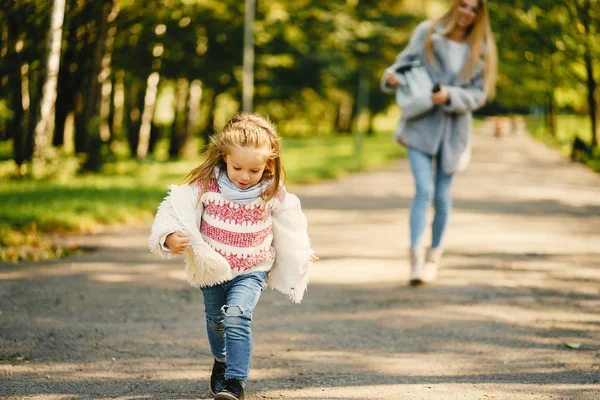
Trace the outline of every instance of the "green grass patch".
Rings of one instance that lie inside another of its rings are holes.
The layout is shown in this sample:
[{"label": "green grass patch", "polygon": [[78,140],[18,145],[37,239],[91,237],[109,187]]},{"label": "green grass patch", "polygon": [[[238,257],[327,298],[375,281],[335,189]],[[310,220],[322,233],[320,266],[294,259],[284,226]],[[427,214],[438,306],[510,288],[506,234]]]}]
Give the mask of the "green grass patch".
[{"label": "green grass patch", "polygon": [[0,355],[0,362],[24,362],[29,361],[28,357],[18,354],[11,354],[9,355]]},{"label": "green grass patch", "polygon": [[369,170],[386,165],[391,161],[402,157],[405,153],[404,149],[392,142],[391,133],[381,133],[374,136],[365,136],[360,151],[357,150],[356,140],[353,136],[335,137],[325,137],[301,139],[284,139],[284,150],[282,159],[287,172],[288,184],[296,184],[313,183],[325,179],[336,179],[349,173]]},{"label": "green grass patch", "polygon": [[[105,164],[101,174],[78,175],[67,180],[53,181],[40,181],[29,179],[7,179],[0,175],[0,260],[10,261],[50,259],[74,253],[77,249],[64,249],[55,247],[47,234],[92,231],[100,225],[140,222],[152,218],[159,203],[166,196],[168,184],[180,184],[187,173],[198,165],[199,161],[151,162],[122,161]],[[404,149],[392,142],[391,133],[383,133],[365,137],[360,155],[356,154],[354,136],[336,136],[298,139],[286,137],[283,142],[283,160],[288,176],[287,182],[289,186],[336,178],[349,173],[381,167],[404,155]],[[0,161],[0,173],[14,169],[13,161]]]},{"label": "green grass patch", "polygon": [[[551,135],[544,123],[543,118],[529,118],[527,123],[528,129],[532,136],[542,143],[559,150],[566,156],[570,157],[572,148],[573,141],[577,135],[582,140],[589,145],[592,141],[591,130],[591,123],[588,116],[584,115],[561,115],[556,118],[556,136]],[[585,164],[594,171],[600,172],[600,151],[596,149],[592,158],[586,160]]]},{"label": "green grass patch", "polygon": [[556,137],[552,136],[546,127],[542,118],[530,118],[527,123],[529,132],[538,140],[550,146],[559,149],[564,155],[570,155],[572,143],[575,137],[578,136],[586,143],[591,143],[591,128],[589,118],[583,115],[561,115],[556,118]]}]

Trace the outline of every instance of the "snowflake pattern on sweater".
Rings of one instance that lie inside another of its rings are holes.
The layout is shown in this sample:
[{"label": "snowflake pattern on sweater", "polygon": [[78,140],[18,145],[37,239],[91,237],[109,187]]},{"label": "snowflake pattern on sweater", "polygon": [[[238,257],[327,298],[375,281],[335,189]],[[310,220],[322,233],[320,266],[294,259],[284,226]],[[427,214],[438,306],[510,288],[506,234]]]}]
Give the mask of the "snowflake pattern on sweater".
[{"label": "snowflake pattern on sweater", "polygon": [[[285,188],[281,188],[273,200],[266,202],[260,198],[249,204],[245,205],[233,202],[223,197],[221,193],[216,179],[211,178],[201,198],[203,209],[200,227],[200,231],[205,241],[228,261],[234,274],[246,273],[259,266],[261,270],[270,268],[269,261],[271,265],[275,258],[275,250],[272,245],[273,238],[272,223],[272,213],[275,208],[282,203],[285,197]],[[202,185],[199,181],[198,186],[201,191]]]}]

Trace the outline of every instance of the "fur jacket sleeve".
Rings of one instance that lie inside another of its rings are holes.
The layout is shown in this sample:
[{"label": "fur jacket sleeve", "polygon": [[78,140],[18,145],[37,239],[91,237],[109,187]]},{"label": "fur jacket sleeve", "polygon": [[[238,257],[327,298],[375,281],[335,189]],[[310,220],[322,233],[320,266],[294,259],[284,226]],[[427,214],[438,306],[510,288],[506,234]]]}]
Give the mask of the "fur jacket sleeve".
[{"label": "fur jacket sleeve", "polygon": [[210,247],[203,239],[199,229],[199,220],[202,214],[201,203],[196,205],[198,194],[197,187],[190,185],[170,185],[170,192],[159,206],[154,221],[149,239],[149,248],[152,253],[164,258],[173,258],[174,254],[163,249],[161,239],[170,232],[179,231],[185,231],[190,236],[190,244],[185,251],[185,270],[188,283],[194,287],[205,286],[212,286],[232,279],[231,269],[227,260]]},{"label": "fur jacket sleeve", "polygon": [[272,217],[273,221],[273,244],[276,254],[275,260],[267,281],[268,285],[286,295],[295,303],[300,303],[303,297],[309,281],[310,256],[312,252],[307,231],[307,220],[301,209],[300,200],[294,194],[286,193],[282,203],[273,209]]}]

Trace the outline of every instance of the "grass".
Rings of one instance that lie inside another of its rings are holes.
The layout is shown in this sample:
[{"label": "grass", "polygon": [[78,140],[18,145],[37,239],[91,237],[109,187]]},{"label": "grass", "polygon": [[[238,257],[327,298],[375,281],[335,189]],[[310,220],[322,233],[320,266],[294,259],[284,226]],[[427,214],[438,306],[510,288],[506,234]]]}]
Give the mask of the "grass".
[{"label": "grass", "polygon": [[[528,129],[534,138],[546,144],[559,150],[566,156],[570,156],[572,147],[573,140],[577,136],[586,143],[590,144],[592,140],[591,133],[591,124],[588,116],[582,115],[559,115],[556,120],[556,138],[547,131],[542,118],[530,118],[528,121]],[[600,153],[597,149],[594,155],[591,159],[586,160],[585,164],[594,171],[600,172]]]},{"label": "grass", "polygon": [[[166,194],[167,184],[180,184],[187,173],[197,165],[199,161],[153,162],[122,161],[106,164],[101,174],[76,176],[64,181],[43,181],[6,179],[1,172],[15,169],[12,160],[0,161],[0,233],[0,260],[14,262],[26,259],[40,260],[55,258],[73,253],[76,249],[59,248],[53,245],[50,234],[94,231],[104,225],[130,223],[151,220],[159,203]],[[382,133],[365,139],[361,158],[355,155],[354,137],[348,136],[336,136],[298,139],[286,138],[283,143],[283,160],[288,176],[287,186],[337,178],[349,173],[381,167],[404,155],[404,150],[392,142],[390,133]]]},{"label": "grass", "polygon": [[531,118],[528,122],[528,128],[531,134],[537,139],[553,147],[559,149],[564,155],[570,155],[571,147],[574,138],[578,135],[581,139],[587,143],[591,143],[591,130],[589,118],[582,115],[562,115],[557,117],[556,122],[556,137],[554,137],[547,131],[542,118]]},{"label": "grass", "polygon": [[13,363],[18,362],[25,362],[29,361],[28,357],[18,354],[12,354],[8,355],[0,355],[0,362],[9,362]]}]

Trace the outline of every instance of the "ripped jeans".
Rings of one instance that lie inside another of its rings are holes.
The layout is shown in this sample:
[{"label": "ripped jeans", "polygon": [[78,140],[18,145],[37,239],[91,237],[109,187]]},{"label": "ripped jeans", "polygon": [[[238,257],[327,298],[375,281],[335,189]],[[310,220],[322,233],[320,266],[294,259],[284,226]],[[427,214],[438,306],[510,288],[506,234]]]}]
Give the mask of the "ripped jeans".
[{"label": "ripped jeans", "polygon": [[204,299],[208,338],[213,356],[220,361],[228,361],[225,375],[226,379],[234,379],[244,380],[248,378],[252,351],[252,339],[251,324],[253,313],[265,284],[268,272],[254,272],[249,274],[239,275],[230,281],[214,286],[201,288]]}]

